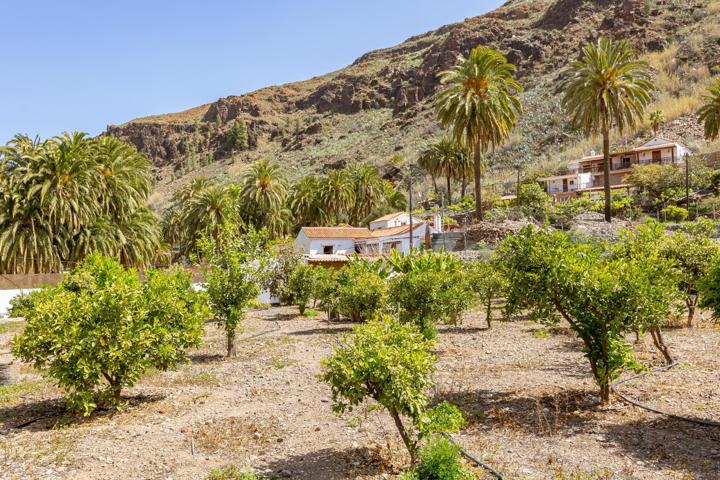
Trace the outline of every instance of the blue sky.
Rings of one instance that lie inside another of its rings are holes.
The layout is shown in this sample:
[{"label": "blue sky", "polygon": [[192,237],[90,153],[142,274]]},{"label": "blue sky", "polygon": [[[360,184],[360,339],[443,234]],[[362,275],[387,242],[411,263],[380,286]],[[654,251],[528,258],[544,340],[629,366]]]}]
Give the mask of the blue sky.
[{"label": "blue sky", "polygon": [[71,0],[3,0],[0,4],[0,16],[3,20],[3,39],[0,43],[0,144],[19,132],[48,137],[66,130],[82,130],[96,135],[109,124],[118,124],[139,116],[183,110],[224,96],[244,93],[264,86],[301,80],[341,68],[369,50],[391,46],[413,35],[492,10],[504,0],[366,0],[351,2],[337,0],[215,1],[157,0],[93,1]]}]

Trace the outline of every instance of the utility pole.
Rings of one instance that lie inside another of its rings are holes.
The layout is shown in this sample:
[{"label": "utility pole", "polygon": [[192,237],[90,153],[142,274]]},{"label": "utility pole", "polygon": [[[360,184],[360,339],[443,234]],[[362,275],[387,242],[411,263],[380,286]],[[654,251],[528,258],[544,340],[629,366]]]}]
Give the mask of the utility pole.
[{"label": "utility pole", "polygon": [[690,211],[689,206],[689,154],[685,153],[685,172],[686,202],[686,209],[688,212],[688,215]]},{"label": "utility pole", "polygon": [[409,206],[409,241],[410,253],[413,249],[413,220],[412,216],[413,206],[412,199],[413,201],[412,186],[412,167],[408,165],[408,176],[409,198],[408,204]]}]

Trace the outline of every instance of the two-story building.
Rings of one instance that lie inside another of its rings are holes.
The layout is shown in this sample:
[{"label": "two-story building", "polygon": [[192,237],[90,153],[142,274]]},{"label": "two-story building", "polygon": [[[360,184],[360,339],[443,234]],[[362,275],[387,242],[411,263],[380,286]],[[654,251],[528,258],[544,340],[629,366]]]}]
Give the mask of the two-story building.
[{"label": "two-story building", "polygon": [[[639,147],[623,151],[611,153],[610,178],[610,189],[628,188],[631,186],[623,181],[633,170],[635,165],[655,164],[684,165],[685,161],[685,156],[691,154],[684,145],[661,138],[656,138]],[[546,192],[556,200],[563,200],[575,197],[587,192],[600,191],[604,190],[604,158],[602,154],[598,155],[592,152],[590,156],[569,162],[567,174],[544,177],[537,180],[544,184]]]},{"label": "two-story building", "polygon": [[[376,219],[369,223],[369,228],[363,228],[346,226],[328,227],[302,227],[295,241],[295,245],[309,263],[345,263],[352,254],[376,256],[388,253],[392,250],[403,252],[410,252],[410,214],[402,212],[397,212]],[[429,246],[431,235],[438,230],[438,225],[432,226],[413,217],[412,234],[412,247]]]}]

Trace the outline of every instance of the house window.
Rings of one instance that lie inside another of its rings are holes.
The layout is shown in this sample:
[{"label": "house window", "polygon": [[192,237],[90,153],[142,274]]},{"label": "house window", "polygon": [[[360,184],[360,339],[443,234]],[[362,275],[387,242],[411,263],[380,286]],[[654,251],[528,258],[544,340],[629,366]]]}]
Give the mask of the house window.
[{"label": "house window", "polygon": [[334,252],[334,246],[332,245],[324,245],[323,248],[323,254],[333,254]]}]

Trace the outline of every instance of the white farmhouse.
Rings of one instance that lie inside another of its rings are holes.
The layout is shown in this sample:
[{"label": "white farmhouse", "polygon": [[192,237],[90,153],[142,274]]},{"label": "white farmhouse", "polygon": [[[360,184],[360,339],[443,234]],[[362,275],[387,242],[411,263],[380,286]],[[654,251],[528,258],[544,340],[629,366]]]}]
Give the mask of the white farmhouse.
[{"label": "white farmhouse", "polygon": [[[396,250],[400,252],[409,252],[411,248],[410,243],[410,214],[398,212],[384,216],[372,221],[369,228],[362,228],[346,226],[328,227],[302,227],[295,241],[296,247],[302,252],[309,263],[345,263],[350,255],[356,254],[370,256],[377,256],[388,253],[392,250]],[[436,229],[426,223],[413,218],[412,247],[429,246],[431,234],[436,233]]]}]

